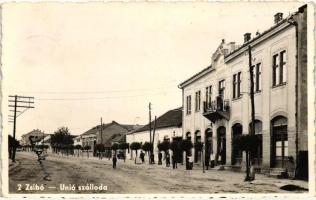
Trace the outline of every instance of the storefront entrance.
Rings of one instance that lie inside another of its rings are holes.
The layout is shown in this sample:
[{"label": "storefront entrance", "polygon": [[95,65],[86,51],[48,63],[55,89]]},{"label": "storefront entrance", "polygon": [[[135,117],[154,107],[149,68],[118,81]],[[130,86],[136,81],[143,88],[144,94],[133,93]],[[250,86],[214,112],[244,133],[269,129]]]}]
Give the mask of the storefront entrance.
[{"label": "storefront entrance", "polygon": [[222,164],[222,165],[226,164],[226,128],[222,126],[217,129],[217,147],[216,160],[218,164]]}]

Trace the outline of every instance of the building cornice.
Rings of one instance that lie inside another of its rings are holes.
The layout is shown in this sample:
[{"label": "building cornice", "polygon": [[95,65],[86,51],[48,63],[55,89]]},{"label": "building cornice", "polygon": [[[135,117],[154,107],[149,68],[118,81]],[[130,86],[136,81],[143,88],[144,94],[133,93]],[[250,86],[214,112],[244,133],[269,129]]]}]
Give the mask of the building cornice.
[{"label": "building cornice", "polygon": [[211,66],[208,67],[197,73],[191,77],[180,84],[179,84],[178,88],[182,89],[188,85],[203,77],[208,74],[214,70],[216,70]]}]

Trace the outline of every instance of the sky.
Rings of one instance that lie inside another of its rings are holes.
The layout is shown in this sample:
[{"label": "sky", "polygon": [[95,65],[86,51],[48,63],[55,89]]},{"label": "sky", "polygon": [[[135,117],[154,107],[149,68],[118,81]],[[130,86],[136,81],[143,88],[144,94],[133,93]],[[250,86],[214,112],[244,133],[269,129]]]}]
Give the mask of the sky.
[{"label": "sky", "polygon": [[2,32],[3,36],[2,51],[3,96],[4,124],[6,132],[12,134],[12,125],[6,118],[9,113],[7,103],[9,94],[35,97],[34,109],[29,109],[17,118],[17,138],[34,129],[39,129],[47,133],[52,133],[62,126],[67,126],[72,134],[78,135],[99,124],[101,116],[105,124],[114,121],[124,124],[148,124],[148,103],[152,102],[152,117],[161,115],[169,110],[182,106],[181,90],[177,86],[182,82],[204,68],[210,65],[212,55],[223,38],[227,42],[235,41],[238,45],[243,43],[243,33],[249,32],[255,35],[256,31],[262,32],[273,25],[273,15],[278,12],[284,13],[285,18],[290,13],[296,11],[303,3],[294,2],[280,3],[257,2],[253,3],[217,3],[213,2],[185,3],[181,2],[167,3],[155,2],[130,3],[8,3],[3,6],[2,21]]}]

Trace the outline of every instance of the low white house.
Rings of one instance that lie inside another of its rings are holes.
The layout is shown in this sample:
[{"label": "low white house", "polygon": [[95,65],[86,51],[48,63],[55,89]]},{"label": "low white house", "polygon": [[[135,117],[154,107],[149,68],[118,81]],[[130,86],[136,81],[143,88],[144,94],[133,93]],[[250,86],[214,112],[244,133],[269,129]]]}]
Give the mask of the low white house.
[{"label": "low white house", "polygon": [[74,140],[74,146],[79,145],[83,146],[82,145],[82,139],[80,134],[79,136],[75,137]]},{"label": "low white house", "polygon": [[[156,124],[155,135],[151,137],[153,137],[154,143],[153,147],[154,149],[155,160],[157,163],[158,157],[158,149],[157,145],[163,141],[167,141],[171,142],[175,140],[180,141],[182,140],[182,107],[176,109],[170,110],[161,116],[156,119]],[[139,129],[126,135],[126,142],[130,144],[130,145],[134,142],[138,142],[142,144],[146,142],[150,142],[150,128],[149,123],[143,127]],[[136,155],[135,156],[135,151],[131,151],[127,154],[127,158],[134,159]],[[152,120],[151,124],[152,134],[153,135],[154,122]],[[148,155],[146,155],[147,159],[148,161]],[[138,155],[139,157],[139,152]]]}]

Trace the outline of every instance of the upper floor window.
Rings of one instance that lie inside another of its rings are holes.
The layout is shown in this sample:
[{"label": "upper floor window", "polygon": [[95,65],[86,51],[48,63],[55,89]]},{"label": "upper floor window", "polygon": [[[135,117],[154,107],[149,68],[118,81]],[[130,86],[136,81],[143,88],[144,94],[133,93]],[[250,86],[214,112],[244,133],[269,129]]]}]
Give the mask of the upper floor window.
[{"label": "upper floor window", "polygon": [[286,62],[287,56],[285,50],[279,53],[274,55],[273,58],[273,86],[276,86],[281,85],[286,83],[286,78],[287,74],[286,69],[287,71]]},{"label": "upper floor window", "polygon": [[195,110],[196,112],[200,111],[201,99],[201,91],[197,91],[195,94]]},{"label": "upper floor window", "polygon": [[211,102],[212,96],[212,86],[208,86],[207,88],[206,86],[205,100],[205,101],[208,106]]},{"label": "upper floor window", "polygon": [[191,95],[190,95],[186,97],[186,113],[187,115],[191,114]]},{"label": "upper floor window", "polygon": [[225,80],[220,80],[222,81],[219,81],[218,91],[218,95],[223,99],[226,97],[224,97],[225,93]]},{"label": "upper floor window", "polygon": [[239,72],[233,75],[233,99],[240,98],[241,96],[241,72]]},{"label": "upper floor window", "polygon": [[257,64],[253,66],[254,83],[254,92],[260,92],[261,90],[261,63],[257,63]]}]

